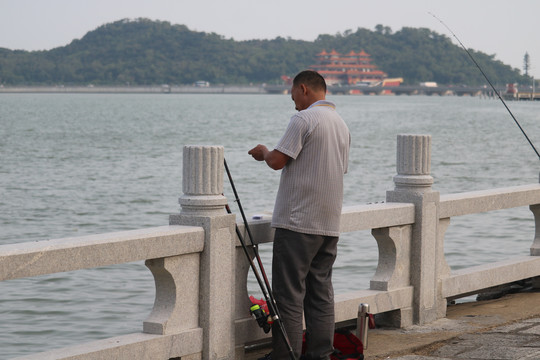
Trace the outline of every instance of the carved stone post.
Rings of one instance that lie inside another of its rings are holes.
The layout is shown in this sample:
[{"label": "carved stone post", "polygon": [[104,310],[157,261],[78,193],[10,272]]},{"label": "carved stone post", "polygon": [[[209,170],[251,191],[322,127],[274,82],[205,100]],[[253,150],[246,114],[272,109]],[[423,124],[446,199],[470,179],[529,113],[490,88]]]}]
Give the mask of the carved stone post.
[{"label": "carved stone post", "polygon": [[224,150],[221,146],[185,146],[183,154],[183,189],[184,195],[179,198],[181,209],[180,214],[171,215],[169,221],[171,225],[181,225],[200,226],[205,229],[205,244],[200,260],[199,293],[199,326],[203,328],[204,335],[203,344],[203,359],[219,360],[224,359],[234,359],[234,302],[233,293],[235,288],[234,283],[234,231],[235,217],[226,213],[225,206],[228,200],[223,196]]},{"label": "carved stone post", "polygon": [[530,205],[529,207],[530,209],[533,213],[535,221],[535,235],[532,246],[531,245],[530,251],[530,255],[533,256],[540,256],[540,205],[536,204],[537,205]]},{"label": "carved stone post", "polygon": [[415,207],[415,222],[412,229],[412,237],[410,263],[411,284],[414,288],[413,313],[413,322],[419,324],[429,323],[444,315],[446,311],[446,301],[441,297],[440,284],[440,274],[444,270],[442,264],[447,264],[439,257],[444,256],[441,240],[438,236],[439,209],[440,193],[432,190],[433,179],[430,174],[431,152],[431,135],[397,135],[397,174],[394,178],[395,190],[387,192],[386,202],[396,202],[413,203]]},{"label": "carved stone post", "polygon": [[[540,205],[536,204],[537,205],[530,205],[529,207],[532,212],[534,216],[535,224],[535,236],[532,245],[530,249],[530,256],[540,256]],[[540,288],[540,277],[535,277],[532,282],[533,288],[538,289]]]},{"label": "carved stone post", "polygon": [[[529,207],[532,212],[534,216],[535,224],[535,236],[532,245],[530,249],[530,256],[540,256],[540,205],[536,204],[537,205],[530,205]],[[533,288],[538,289],[540,288],[540,277],[535,277],[532,281]]]}]

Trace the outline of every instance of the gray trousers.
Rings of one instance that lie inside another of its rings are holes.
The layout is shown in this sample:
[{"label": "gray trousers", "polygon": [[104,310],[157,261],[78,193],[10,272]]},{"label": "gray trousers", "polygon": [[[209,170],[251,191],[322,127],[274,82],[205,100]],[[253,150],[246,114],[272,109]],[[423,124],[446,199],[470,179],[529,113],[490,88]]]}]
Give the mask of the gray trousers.
[{"label": "gray trousers", "polygon": [[[306,325],[306,359],[329,359],[333,351],[333,340],[335,328],[334,303],[334,295],[332,283],[332,269],[337,253],[338,237],[323,236],[299,233],[283,229],[276,229],[273,247],[272,284],[273,292],[283,323],[296,358],[300,357],[302,346],[303,328],[302,315],[304,314]],[[272,331],[273,345],[272,360],[290,359],[283,337],[278,328],[274,326]]]}]

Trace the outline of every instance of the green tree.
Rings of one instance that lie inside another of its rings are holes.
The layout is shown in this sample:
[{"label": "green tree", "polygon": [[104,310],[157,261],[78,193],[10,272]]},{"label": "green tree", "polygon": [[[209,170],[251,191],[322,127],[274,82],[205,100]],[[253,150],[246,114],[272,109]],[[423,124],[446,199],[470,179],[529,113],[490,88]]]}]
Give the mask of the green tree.
[{"label": "green tree", "polygon": [[[324,50],[345,53],[364,50],[372,56],[373,63],[392,77],[403,77],[406,83],[413,84],[424,81],[435,81],[442,84],[457,84],[480,85],[485,84],[485,80],[461,48],[453,44],[448,37],[424,28],[414,28],[406,27],[394,32],[388,27],[378,24],[373,31],[363,28],[332,35],[320,34],[315,41],[303,41],[280,37],[270,40],[235,41],[216,34],[192,31],[183,25],[173,25],[168,22],[143,19],[129,20],[125,19],[101,26],[67,45],[47,51],[30,52],[0,49],[0,82],[9,85],[62,84],[108,84],[129,85],[189,84],[201,79],[220,84],[269,83],[279,82],[282,75],[290,76],[314,64],[317,54]],[[495,84],[518,83],[530,83],[528,77],[488,55],[471,49],[473,55]]]}]

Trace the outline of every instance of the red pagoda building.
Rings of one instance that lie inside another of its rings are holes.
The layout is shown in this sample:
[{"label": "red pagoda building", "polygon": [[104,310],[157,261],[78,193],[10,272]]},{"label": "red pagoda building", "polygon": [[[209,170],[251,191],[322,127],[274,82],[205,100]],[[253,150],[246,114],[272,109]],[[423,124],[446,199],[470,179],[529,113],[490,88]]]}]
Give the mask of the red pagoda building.
[{"label": "red pagoda building", "polygon": [[329,53],[324,50],[317,55],[317,64],[311,66],[310,68],[321,74],[325,79],[328,85],[356,85],[373,86],[383,82],[388,75],[380,70],[378,70],[376,65],[371,64],[371,56],[362,50],[358,53],[352,51],[345,55],[339,53],[334,50]]}]

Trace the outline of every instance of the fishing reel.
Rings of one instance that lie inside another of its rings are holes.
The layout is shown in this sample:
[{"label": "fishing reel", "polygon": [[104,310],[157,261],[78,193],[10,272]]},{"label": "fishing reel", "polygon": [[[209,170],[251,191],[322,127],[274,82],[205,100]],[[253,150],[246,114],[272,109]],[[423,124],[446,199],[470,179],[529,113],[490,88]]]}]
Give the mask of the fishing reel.
[{"label": "fishing reel", "polygon": [[271,317],[265,312],[263,308],[262,308],[258,305],[254,305],[250,307],[250,312],[253,317],[257,322],[260,328],[261,327],[265,333],[268,333],[271,329],[271,328],[273,321],[271,321]]}]

